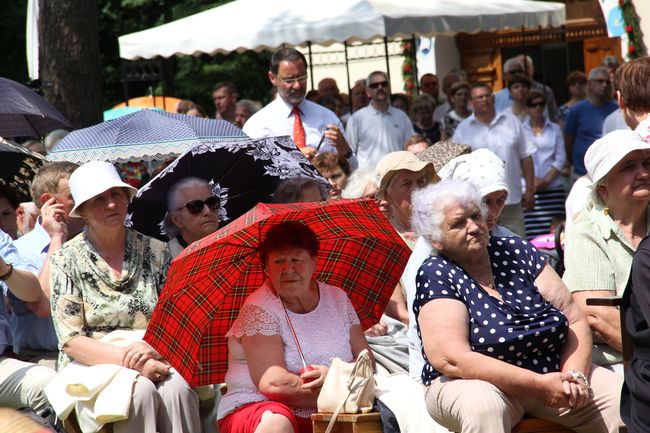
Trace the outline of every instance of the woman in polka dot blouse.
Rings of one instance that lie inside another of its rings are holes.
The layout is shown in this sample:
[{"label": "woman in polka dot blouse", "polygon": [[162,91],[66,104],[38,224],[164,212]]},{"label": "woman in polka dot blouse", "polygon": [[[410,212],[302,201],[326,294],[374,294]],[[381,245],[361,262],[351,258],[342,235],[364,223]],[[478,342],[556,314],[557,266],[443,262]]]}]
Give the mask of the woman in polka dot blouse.
[{"label": "woman in polka dot blouse", "polygon": [[423,262],[416,276],[416,297],[413,307],[426,361],[421,376],[426,388],[427,409],[436,422],[455,432],[508,432],[525,415],[553,420],[578,432],[617,432],[622,423],[618,414],[622,379],[614,373],[591,363],[592,340],[588,324],[561,280],[533,245],[517,237],[489,237],[480,194],[470,183],[456,180],[445,180],[416,192],[413,197],[413,226],[420,235],[425,236],[438,252]]}]

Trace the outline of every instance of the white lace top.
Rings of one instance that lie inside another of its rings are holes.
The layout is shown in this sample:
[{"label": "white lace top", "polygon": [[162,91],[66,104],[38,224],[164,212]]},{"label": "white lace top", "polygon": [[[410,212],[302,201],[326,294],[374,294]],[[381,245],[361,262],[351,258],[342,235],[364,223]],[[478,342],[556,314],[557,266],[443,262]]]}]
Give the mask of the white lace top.
[{"label": "white lace top", "polygon": [[[251,380],[241,340],[242,335],[251,336],[257,334],[268,336],[280,334],[284,343],[284,357],[287,370],[296,373],[303,367],[280,301],[265,284],[248,297],[231,329],[227,334],[229,351],[228,368],[225,379],[228,391],[220,400],[218,410],[218,419],[222,419],[244,404],[268,400],[257,388]],[[319,282],[320,298],[318,305],[313,311],[303,314],[298,314],[287,310],[306,359],[306,363],[329,366],[333,357],[338,357],[349,363],[353,358],[350,342],[350,327],[360,323],[357,314],[344,291],[338,288]],[[295,408],[294,413],[301,417],[309,417],[316,409]]]}]

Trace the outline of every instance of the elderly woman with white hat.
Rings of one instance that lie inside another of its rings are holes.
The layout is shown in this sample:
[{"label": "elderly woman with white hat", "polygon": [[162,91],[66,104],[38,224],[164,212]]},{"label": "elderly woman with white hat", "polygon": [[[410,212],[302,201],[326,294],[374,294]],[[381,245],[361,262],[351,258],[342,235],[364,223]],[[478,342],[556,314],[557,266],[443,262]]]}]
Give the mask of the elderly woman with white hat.
[{"label": "elderly woman with white hat", "polygon": [[650,232],[648,209],[650,201],[650,144],[644,142],[636,132],[627,130],[614,131],[595,141],[585,154],[585,165],[592,183],[592,194],[590,200],[567,233],[565,245],[565,272],[563,279],[587,317],[594,336],[594,362],[611,368],[622,373],[622,346],[619,313],[614,307],[586,306],[586,298],[621,295],[627,284],[634,253],[642,239]]},{"label": "elderly woman with white hat", "polygon": [[128,229],[124,225],[129,201],[136,192],[135,188],[123,182],[114,167],[108,162],[93,161],[80,166],[70,175],[69,186],[75,205],[69,215],[83,218],[87,225],[87,230],[68,242],[51,257],[52,316],[59,343],[59,369],[73,360],[86,365],[111,363],[136,370],[140,373],[133,389],[128,420],[113,423],[114,432],[198,432],[200,428],[197,396],[180,375],[173,371],[157,352],[145,342],[137,342],[125,347],[115,346],[98,340],[114,330],[145,330],[156,304],[169,268],[170,254],[166,244]]}]

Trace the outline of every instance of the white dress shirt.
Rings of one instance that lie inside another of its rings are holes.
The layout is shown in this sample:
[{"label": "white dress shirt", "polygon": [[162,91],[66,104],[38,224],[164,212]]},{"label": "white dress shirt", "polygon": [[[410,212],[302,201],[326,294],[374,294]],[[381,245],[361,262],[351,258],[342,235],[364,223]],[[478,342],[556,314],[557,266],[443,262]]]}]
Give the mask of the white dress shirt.
[{"label": "white dress shirt", "polygon": [[[259,138],[288,135],[293,138],[294,117],[293,105],[286,103],[279,95],[275,100],[268,104],[256,113],[244,124],[243,132],[251,138]],[[343,134],[344,128],[341,122],[333,112],[324,107],[305,99],[298,106],[303,127],[305,132],[306,145],[317,148],[329,124],[335,124]],[[325,138],[318,149],[319,152],[332,152],[337,153],[337,148]],[[358,166],[356,158],[353,153],[348,159],[352,170]]]},{"label": "white dress shirt", "polygon": [[536,150],[534,145],[524,132],[521,123],[513,114],[497,113],[488,126],[476,119],[475,114],[471,115],[459,124],[452,138],[452,142],[466,144],[474,150],[481,148],[487,148],[496,154],[506,164],[506,182],[508,186],[509,192],[506,204],[517,204],[521,202],[522,190],[520,178],[521,168],[521,160],[533,154]]}]

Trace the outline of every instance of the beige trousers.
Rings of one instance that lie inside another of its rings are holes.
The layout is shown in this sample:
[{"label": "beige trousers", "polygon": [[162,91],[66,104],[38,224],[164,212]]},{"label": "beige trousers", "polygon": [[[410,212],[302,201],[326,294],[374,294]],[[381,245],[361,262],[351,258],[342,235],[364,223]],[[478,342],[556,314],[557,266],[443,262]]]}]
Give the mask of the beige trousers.
[{"label": "beige trousers", "polygon": [[143,376],[139,376],[134,388],[128,420],[114,423],[113,428],[114,433],[128,433],[132,432],[145,433],[194,433],[201,432],[201,424],[199,414],[199,402],[197,394],[190,387],[180,374],[173,370],[171,375],[165,380],[155,384]]},{"label": "beige trousers", "polygon": [[56,371],[50,368],[10,358],[0,358],[0,407],[8,407],[16,409],[26,408],[30,408],[40,415],[48,406],[48,401],[43,391],[44,388],[56,374]]},{"label": "beige trousers", "polygon": [[545,406],[538,400],[531,398],[510,397],[489,382],[478,380],[452,379],[445,376],[439,377],[428,387],[425,397],[428,412],[435,421],[454,432],[471,433],[477,432],[510,433],[514,425],[521,420],[524,415],[551,420],[567,427],[579,433],[617,433],[622,423],[619,413],[620,396],[623,378],[608,370],[594,365],[589,378],[593,392],[593,399],[586,405],[578,409],[556,409]]}]

